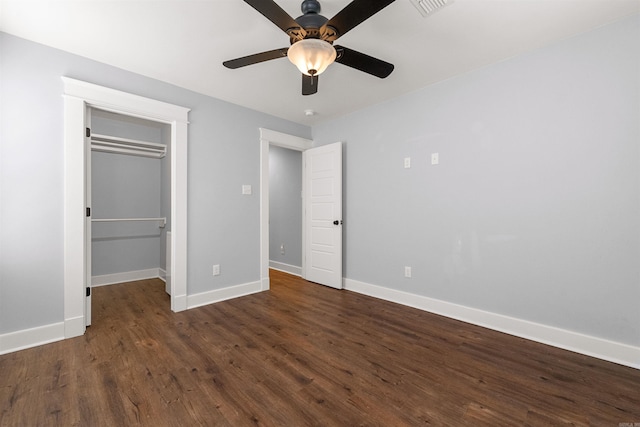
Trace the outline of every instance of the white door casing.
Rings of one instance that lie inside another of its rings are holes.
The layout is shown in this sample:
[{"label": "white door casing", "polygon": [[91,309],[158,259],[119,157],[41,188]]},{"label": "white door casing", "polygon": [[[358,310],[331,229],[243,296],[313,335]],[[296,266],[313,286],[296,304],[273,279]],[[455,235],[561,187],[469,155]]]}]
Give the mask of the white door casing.
[{"label": "white door casing", "polygon": [[187,305],[187,130],[189,109],[174,105],[69,78],[62,77],[64,88],[64,292],[64,317],[65,339],[84,334],[86,324],[87,248],[86,214],[87,200],[85,179],[87,175],[86,152],[88,148],[85,135],[87,107],[93,107],[103,110],[171,125],[171,216],[172,220],[171,265],[172,277],[171,308],[174,312],[185,310]]},{"label": "white door casing", "polygon": [[307,241],[304,247],[306,268],[304,279],[339,289],[342,287],[342,144],[339,142],[307,150],[303,154],[305,207],[305,233]]}]

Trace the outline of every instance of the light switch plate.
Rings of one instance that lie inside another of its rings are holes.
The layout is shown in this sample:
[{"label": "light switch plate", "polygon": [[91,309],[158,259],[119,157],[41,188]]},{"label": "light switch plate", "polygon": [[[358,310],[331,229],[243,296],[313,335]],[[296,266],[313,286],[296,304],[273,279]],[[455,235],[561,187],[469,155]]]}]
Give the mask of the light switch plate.
[{"label": "light switch plate", "polygon": [[251,195],[252,193],[252,186],[250,185],[242,185],[242,194],[245,195]]}]

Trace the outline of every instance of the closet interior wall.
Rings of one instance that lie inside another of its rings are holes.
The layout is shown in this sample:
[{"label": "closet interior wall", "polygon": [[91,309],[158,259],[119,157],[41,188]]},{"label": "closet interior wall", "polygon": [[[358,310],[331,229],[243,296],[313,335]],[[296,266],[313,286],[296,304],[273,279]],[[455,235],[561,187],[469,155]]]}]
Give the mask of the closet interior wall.
[{"label": "closet interior wall", "polygon": [[[153,221],[92,222],[92,284],[103,284],[106,280],[98,280],[98,276],[123,275],[144,272],[152,276],[164,277],[166,269],[166,233],[171,230],[170,187],[170,153],[167,149],[167,155],[160,159],[95,151],[91,151],[91,188],[92,218],[167,218],[166,226],[162,228],[160,222]],[[94,109],[91,112],[91,133],[169,145],[170,139],[170,129],[169,125]]]}]

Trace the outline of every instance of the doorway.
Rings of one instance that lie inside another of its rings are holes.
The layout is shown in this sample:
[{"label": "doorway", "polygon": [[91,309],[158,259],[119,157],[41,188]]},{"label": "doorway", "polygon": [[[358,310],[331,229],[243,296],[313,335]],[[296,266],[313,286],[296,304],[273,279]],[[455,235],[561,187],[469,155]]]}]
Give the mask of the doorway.
[{"label": "doorway", "polygon": [[[261,182],[260,189],[260,270],[261,290],[268,290],[270,286],[269,271],[269,247],[270,243],[269,226],[269,201],[270,197],[269,184],[269,154],[270,146],[276,146],[302,152],[312,147],[312,141],[302,138],[262,128],[260,128],[260,178]],[[305,274],[305,260],[302,256],[302,278]],[[302,248],[306,245],[304,231],[302,234]]]},{"label": "doorway", "polygon": [[261,290],[269,290],[269,247],[270,243],[269,224],[269,199],[270,195],[269,174],[269,146],[275,146],[303,152],[303,219],[302,242],[303,253],[302,260],[302,278],[336,288],[342,289],[342,143],[335,143],[313,149],[311,140],[260,128],[260,146],[261,160],[260,175],[261,179],[260,218],[260,260]]},{"label": "doorway", "polygon": [[65,188],[64,213],[64,313],[65,339],[84,334],[86,325],[86,294],[90,281],[86,266],[88,253],[86,246],[88,209],[86,185],[88,137],[87,132],[87,111],[91,108],[166,124],[170,127],[171,179],[171,202],[172,236],[170,248],[171,258],[170,267],[172,276],[171,287],[171,308],[174,312],[186,310],[187,244],[187,130],[189,109],[62,76],[64,87],[64,184]]}]

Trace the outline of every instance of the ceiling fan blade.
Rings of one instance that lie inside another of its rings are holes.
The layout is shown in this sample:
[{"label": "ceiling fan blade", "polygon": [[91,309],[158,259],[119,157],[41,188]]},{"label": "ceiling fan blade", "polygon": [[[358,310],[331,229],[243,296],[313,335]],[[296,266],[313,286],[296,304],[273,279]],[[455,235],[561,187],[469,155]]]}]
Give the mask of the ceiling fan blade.
[{"label": "ceiling fan blade", "polygon": [[394,65],[392,64],[359,52],[342,46],[334,46],[337,53],[336,61],[342,64],[381,78],[386,78],[394,69]]},{"label": "ceiling fan blade", "polygon": [[286,12],[277,4],[272,0],[243,0],[272,22],[286,33],[292,38],[298,40],[303,39],[306,34],[305,30]]},{"label": "ceiling fan blade", "polygon": [[313,76],[309,76],[305,74],[302,74],[302,95],[311,95],[316,93],[318,89],[318,75]]},{"label": "ceiling fan blade", "polygon": [[235,69],[246,66],[274,59],[285,57],[287,56],[288,48],[282,48],[255,54],[223,62],[224,66],[231,69]]},{"label": "ceiling fan blade", "polygon": [[342,36],[350,30],[395,1],[396,0],[354,0],[340,11],[323,26],[321,33],[326,33],[327,26],[333,29],[337,32],[326,40],[333,41]]}]

